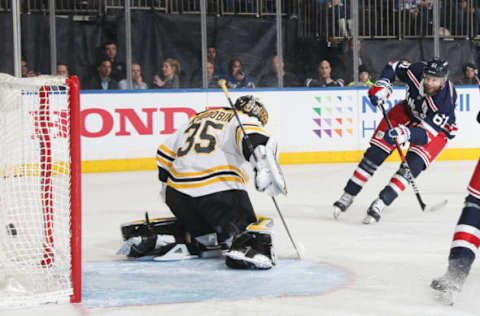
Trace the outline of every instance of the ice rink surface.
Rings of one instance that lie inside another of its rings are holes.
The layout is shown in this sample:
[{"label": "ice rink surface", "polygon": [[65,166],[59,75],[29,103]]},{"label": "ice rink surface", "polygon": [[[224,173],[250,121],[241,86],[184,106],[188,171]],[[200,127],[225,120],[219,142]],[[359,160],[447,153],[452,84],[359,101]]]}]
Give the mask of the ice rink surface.
[{"label": "ice rink surface", "polygon": [[[427,203],[438,202],[445,198],[449,201],[446,207],[434,213],[422,213],[412,191],[408,189],[384,212],[380,223],[373,225],[360,224],[367,208],[398,167],[398,163],[385,163],[365,187],[350,208],[338,222],[333,219],[331,206],[340,193],[357,164],[284,165],[289,191],[288,197],[279,197],[278,202],[294,236],[302,248],[305,261],[327,263],[347,271],[350,276],[349,282],[334,290],[315,296],[262,297],[246,299],[214,299],[195,303],[134,305],[123,307],[94,308],[82,304],[58,306],[54,305],[25,310],[0,311],[0,315],[194,315],[375,315],[436,315],[479,315],[480,269],[476,261],[455,306],[445,306],[436,301],[429,286],[431,279],[444,273],[453,230],[462,208],[467,186],[476,162],[437,162],[416,181]],[[87,264],[122,260],[113,254],[121,244],[120,223],[143,218],[145,211],[149,211],[151,217],[170,216],[168,208],[160,202],[158,195],[159,187],[155,171],[142,172],[83,174],[83,262]],[[275,244],[279,258],[294,258],[294,253],[270,198],[255,191],[251,184],[250,190],[252,202],[258,214],[270,216],[275,219]],[[141,289],[131,288],[132,296]],[[283,286],[288,287],[291,280],[285,280]],[[163,280],[151,279],[152,284]]]}]

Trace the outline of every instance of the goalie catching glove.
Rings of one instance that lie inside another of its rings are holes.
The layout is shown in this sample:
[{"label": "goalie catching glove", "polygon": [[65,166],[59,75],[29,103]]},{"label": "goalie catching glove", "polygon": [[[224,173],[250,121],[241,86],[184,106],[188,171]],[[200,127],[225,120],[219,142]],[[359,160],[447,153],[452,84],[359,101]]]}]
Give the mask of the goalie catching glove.
[{"label": "goalie catching glove", "polygon": [[255,173],[255,186],[258,191],[267,193],[271,197],[281,194],[287,195],[286,183],[281,169],[278,163],[277,143],[270,137],[265,145],[258,145],[250,157],[250,163],[254,169]]}]

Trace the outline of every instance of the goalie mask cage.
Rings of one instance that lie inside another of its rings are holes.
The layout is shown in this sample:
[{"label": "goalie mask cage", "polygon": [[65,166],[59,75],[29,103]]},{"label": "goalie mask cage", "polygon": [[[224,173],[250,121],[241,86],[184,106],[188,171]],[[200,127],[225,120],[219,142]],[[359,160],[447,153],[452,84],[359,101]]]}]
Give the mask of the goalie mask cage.
[{"label": "goalie mask cage", "polygon": [[79,82],[75,76],[67,78],[48,76],[29,78],[17,78],[4,74],[0,74],[0,197],[0,307],[10,307],[29,306],[52,302],[79,302],[81,297],[81,269],[80,140]]}]

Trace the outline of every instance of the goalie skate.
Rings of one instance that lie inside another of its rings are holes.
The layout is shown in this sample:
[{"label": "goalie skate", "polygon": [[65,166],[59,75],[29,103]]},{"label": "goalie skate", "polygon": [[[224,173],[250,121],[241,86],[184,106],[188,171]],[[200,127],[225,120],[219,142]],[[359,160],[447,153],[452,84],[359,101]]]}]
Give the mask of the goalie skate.
[{"label": "goalie skate", "polygon": [[267,256],[257,253],[252,253],[252,249],[248,249],[250,250],[246,252],[235,250],[231,250],[225,254],[226,258],[226,264],[230,267],[248,269],[257,269],[264,270],[269,269],[273,267],[273,262]]},{"label": "goalie skate", "polygon": [[270,233],[263,233],[248,231],[246,231],[234,238],[231,249],[225,253],[226,263],[230,268],[237,269],[259,269],[263,270],[272,268],[275,263],[275,256]]}]

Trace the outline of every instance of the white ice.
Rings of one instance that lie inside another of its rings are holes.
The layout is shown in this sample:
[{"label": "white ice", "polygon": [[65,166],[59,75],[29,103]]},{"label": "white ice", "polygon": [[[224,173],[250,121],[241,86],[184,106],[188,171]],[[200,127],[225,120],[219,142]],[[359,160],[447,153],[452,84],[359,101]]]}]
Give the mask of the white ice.
[{"label": "white ice", "polygon": [[[416,181],[425,199],[429,204],[448,198],[448,206],[434,213],[422,213],[412,192],[409,188],[384,213],[380,223],[368,226],[360,223],[368,206],[398,167],[398,163],[385,163],[365,187],[349,210],[336,222],[332,216],[332,205],[357,164],[328,164],[284,166],[289,189],[289,197],[279,197],[278,202],[294,236],[303,249],[305,260],[328,263],[340,266],[352,273],[349,283],[335,291],[319,296],[267,298],[190,303],[90,309],[80,304],[43,306],[36,309],[0,311],[0,315],[166,315],[346,315],[423,315],[479,315],[480,269],[476,262],[455,307],[445,306],[436,301],[429,286],[432,278],[441,275],[445,271],[453,230],[462,208],[468,182],[476,162],[437,162]],[[153,217],[170,215],[167,207],[160,202],[155,170],[143,172],[83,174],[83,262],[120,260],[114,254],[121,242],[119,227],[121,223],[142,218],[146,210]],[[251,198],[258,214],[275,217],[275,240],[279,257],[293,257],[294,253],[271,200],[250,187]]]}]

